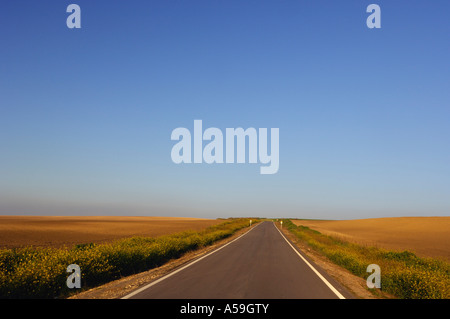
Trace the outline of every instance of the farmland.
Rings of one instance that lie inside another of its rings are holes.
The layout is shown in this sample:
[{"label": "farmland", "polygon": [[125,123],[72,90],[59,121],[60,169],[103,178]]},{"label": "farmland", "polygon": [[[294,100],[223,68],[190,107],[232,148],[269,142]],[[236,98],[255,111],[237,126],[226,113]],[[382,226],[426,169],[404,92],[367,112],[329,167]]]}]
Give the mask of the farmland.
[{"label": "farmland", "polygon": [[[378,265],[381,270],[381,289],[385,292],[399,298],[412,299],[448,299],[450,295],[450,265],[441,254],[438,258],[417,256],[412,249],[408,250],[401,239],[413,235],[401,230],[400,226],[397,233],[391,228],[390,232],[385,230],[385,236],[391,236],[391,244],[395,245],[395,249],[387,249],[375,240],[383,240],[383,234],[379,234],[379,229],[369,227],[365,229],[366,236],[356,237],[354,235],[364,222],[358,221],[353,224],[353,236],[343,232],[336,232],[338,224],[334,230],[330,230],[331,226],[325,229],[321,229],[322,232],[304,225],[305,220],[295,220],[296,225],[290,220],[285,220],[286,227],[293,235],[312,249],[320,253],[332,262],[359,277],[367,278],[367,267],[372,264]],[[423,249],[424,245],[428,245],[433,236],[430,232],[428,237],[423,236],[423,246],[418,245],[419,241],[415,241],[416,246],[409,244],[408,247],[415,248],[419,247]],[[438,243],[438,248],[445,247],[445,243]],[[321,221],[311,221],[311,223],[321,223]]]},{"label": "farmland", "polygon": [[223,221],[219,219],[184,218],[178,217],[144,217],[122,216],[0,216],[0,248],[16,248],[26,246],[55,247],[70,246],[85,243],[104,243],[119,239],[137,236],[154,237],[189,230],[198,231],[210,226],[216,225]]},{"label": "farmland", "polygon": [[347,220],[292,220],[293,224],[305,226],[318,231],[323,234],[328,235],[359,244],[395,250],[408,250],[422,257],[431,257],[450,261],[450,217],[397,217],[393,218],[378,218]]},{"label": "farmland", "polygon": [[66,269],[68,265],[73,264],[79,265],[83,275],[83,288],[86,289],[97,286],[110,281],[160,266],[172,259],[178,258],[187,252],[210,245],[233,234],[238,230],[249,226],[249,219],[229,219],[217,221],[207,228],[204,224],[202,229],[195,231],[191,229],[192,225],[184,226],[184,230],[176,232],[172,229],[161,236],[128,236],[105,243],[99,243],[89,242],[87,237],[79,238],[79,243],[71,246],[58,247],[48,246],[29,246],[18,248],[8,248],[0,249],[0,298],[55,298],[65,296],[70,293],[65,281],[67,274]]}]

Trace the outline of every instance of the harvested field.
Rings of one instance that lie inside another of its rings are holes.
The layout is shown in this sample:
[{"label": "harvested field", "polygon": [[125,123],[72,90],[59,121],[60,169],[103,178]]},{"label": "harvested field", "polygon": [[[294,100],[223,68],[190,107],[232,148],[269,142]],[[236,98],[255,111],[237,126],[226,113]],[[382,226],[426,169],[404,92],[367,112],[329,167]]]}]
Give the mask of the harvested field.
[{"label": "harvested field", "polygon": [[32,246],[55,247],[70,246],[83,243],[100,243],[109,242],[118,239],[136,236],[157,236],[190,230],[198,231],[224,221],[219,219],[208,219],[173,217],[143,217],[121,216],[0,216],[0,248],[13,248],[34,245]]},{"label": "harvested field", "polygon": [[333,236],[359,244],[394,250],[408,250],[422,257],[430,257],[442,259],[450,261],[450,217],[395,217],[391,218],[381,218],[350,220],[291,220],[295,225],[302,225],[318,231],[324,234]]}]

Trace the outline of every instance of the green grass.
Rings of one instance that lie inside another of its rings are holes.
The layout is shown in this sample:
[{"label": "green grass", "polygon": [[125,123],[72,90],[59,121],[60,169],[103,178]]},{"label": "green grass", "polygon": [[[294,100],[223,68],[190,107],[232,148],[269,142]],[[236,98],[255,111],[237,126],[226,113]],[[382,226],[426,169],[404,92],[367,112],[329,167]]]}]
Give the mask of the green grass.
[{"label": "green grass", "polygon": [[355,275],[366,279],[370,274],[366,271],[369,264],[379,264],[381,271],[381,289],[386,292],[401,299],[450,299],[450,264],[446,261],[430,258],[422,258],[409,251],[391,251],[378,248],[359,245],[330,236],[328,236],[304,226],[297,226],[289,220],[283,220],[283,226],[299,239],[315,250],[321,253],[334,263],[348,270]]},{"label": "green grass", "polygon": [[[238,230],[249,226],[249,220],[243,218],[226,220],[219,224],[198,232],[189,231],[158,237],[136,237],[119,240],[108,244],[97,244],[89,243],[76,245],[71,248],[47,248],[29,247],[17,249],[0,249],[0,298],[62,298],[72,294],[74,289],[69,289],[66,285],[67,277],[71,274],[66,272],[67,266],[71,264],[78,264],[81,269],[81,281],[83,289],[91,288],[122,277],[151,269],[157,267],[174,258],[179,258],[186,252],[210,245],[219,240],[230,236]],[[253,224],[257,222],[254,218]]]}]

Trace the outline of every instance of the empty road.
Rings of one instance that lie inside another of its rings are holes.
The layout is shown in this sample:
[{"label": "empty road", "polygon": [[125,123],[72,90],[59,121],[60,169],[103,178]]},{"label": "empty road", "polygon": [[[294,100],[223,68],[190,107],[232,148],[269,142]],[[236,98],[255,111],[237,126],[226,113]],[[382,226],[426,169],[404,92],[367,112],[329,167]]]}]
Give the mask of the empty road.
[{"label": "empty road", "polygon": [[298,250],[294,249],[272,222],[266,221],[253,227],[249,232],[203,258],[192,263],[124,297],[142,299],[312,299],[351,298],[350,294],[315,265],[309,266],[300,256]]}]

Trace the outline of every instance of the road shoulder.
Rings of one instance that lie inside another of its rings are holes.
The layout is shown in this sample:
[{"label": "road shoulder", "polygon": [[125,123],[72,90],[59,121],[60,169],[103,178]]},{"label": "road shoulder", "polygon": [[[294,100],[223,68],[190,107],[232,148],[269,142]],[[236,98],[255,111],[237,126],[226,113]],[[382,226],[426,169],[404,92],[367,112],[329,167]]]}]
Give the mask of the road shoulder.
[{"label": "road shoulder", "polygon": [[[175,270],[219,248],[240,236],[250,229],[247,227],[238,231],[231,236],[222,240],[221,240],[214,244],[185,254],[180,258],[171,260],[159,267],[143,272],[112,281],[108,283],[88,290],[82,291],[69,297],[68,299],[118,299],[123,297],[140,288],[153,282]],[[252,228],[260,224],[260,223],[253,225]]]},{"label": "road shoulder", "polygon": [[393,297],[381,292],[372,293],[367,287],[366,280],[354,275],[347,270],[331,262],[327,258],[316,251],[310,248],[306,244],[302,242],[286,229],[280,227],[279,223],[275,223],[276,227],[281,230],[284,235],[305,255],[319,267],[325,271],[328,275],[345,288],[357,299],[380,299],[393,298]]}]

